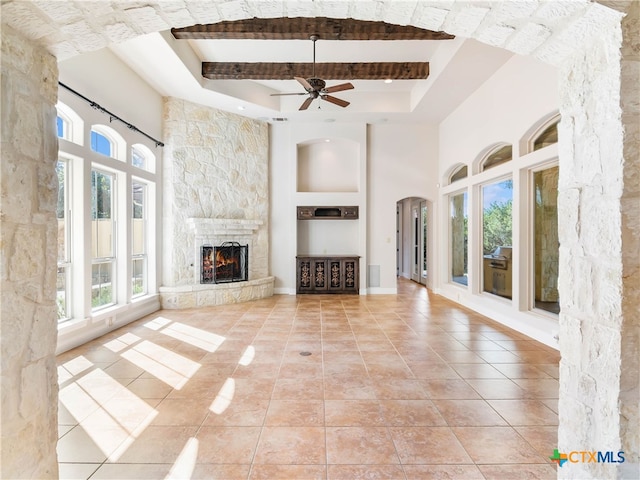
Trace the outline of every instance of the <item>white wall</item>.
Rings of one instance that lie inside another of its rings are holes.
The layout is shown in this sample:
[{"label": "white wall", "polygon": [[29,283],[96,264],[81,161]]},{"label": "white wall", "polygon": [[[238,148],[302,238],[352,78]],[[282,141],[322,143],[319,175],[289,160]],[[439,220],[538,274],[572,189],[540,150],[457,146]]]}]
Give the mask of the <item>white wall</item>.
[{"label": "white wall", "polygon": [[[369,265],[380,265],[380,293],[396,292],[396,202],[409,197],[419,197],[435,202],[438,194],[437,184],[438,132],[436,125],[422,124],[377,124],[368,126],[369,155],[368,172],[369,193],[368,198],[369,210],[368,235]],[[405,264],[400,273],[410,274]],[[405,208],[405,216],[410,214],[410,208]],[[405,257],[410,252],[405,249]]]},{"label": "white wall", "polygon": [[[440,125],[439,139],[440,147],[439,168],[441,182],[438,220],[441,227],[437,240],[441,246],[438,259],[440,273],[436,279],[435,291],[539,340],[553,346],[558,346],[552,336],[558,328],[557,317],[530,312],[527,298],[531,273],[528,263],[529,238],[528,225],[529,207],[527,174],[532,166],[557,159],[557,147],[552,146],[528,155],[519,151],[520,141],[534,124],[556,112],[559,104],[556,69],[531,58],[514,56],[470,97],[446,118]],[[514,193],[513,222],[513,301],[482,292],[481,283],[482,242],[480,192],[481,185],[499,177],[513,178]],[[449,212],[448,195],[466,187],[469,194],[469,288],[448,282],[449,262],[449,247],[448,234]],[[513,147],[513,160],[478,174],[477,162],[491,147],[502,142],[511,143]],[[450,186],[444,185],[452,166],[464,162],[469,168],[469,177]]]},{"label": "white wall", "polygon": [[441,176],[450,167],[460,162],[466,163],[470,169],[474,159],[488,147],[499,142],[505,142],[514,144],[514,156],[517,155],[519,140],[534,122],[558,108],[557,75],[555,68],[529,57],[514,56],[470,97],[455,110],[440,124],[439,141],[439,163]]},{"label": "white wall", "polygon": [[[349,250],[357,246],[358,251],[348,253],[361,255],[361,293],[365,293],[368,264],[380,266],[380,287],[367,289],[366,293],[394,293],[396,289],[396,202],[404,198],[414,196],[433,200],[437,199],[437,161],[438,139],[436,125],[388,124],[367,126],[363,124],[329,125],[323,123],[302,125],[274,124],[271,128],[271,220],[271,274],[276,277],[276,293],[293,293],[295,289],[295,255],[300,252],[296,242],[307,234],[297,235],[296,205],[358,205],[360,209],[356,240],[349,242]],[[360,184],[358,192],[308,193],[296,192],[296,145],[311,138],[344,138],[356,141],[360,146]],[[324,250],[323,246],[314,244],[314,248]]]},{"label": "white wall", "polygon": [[[274,288],[276,293],[295,294],[295,255],[307,253],[310,248],[315,252],[333,254],[342,252],[328,251],[334,246],[330,241],[326,245],[316,242],[298,245],[298,241],[308,242],[310,233],[321,227],[330,229],[339,223],[323,220],[305,220],[300,222],[319,222],[310,229],[305,225],[305,231],[298,235],[298,222],[296,218],[296,207],[310,205],[359,206],[359,220],[343,220],[339,222],[353,222],[347,228],[352,234],[347,246],[348,254],[361,256],[360,285],[360,293],[365,293],[366,284],[367,234],[367,206],[366,197],[368,185],[366,180],[367,160],[367,133],[365,124],[357,123],[319,123],[291,124],[284,123],[271,125],[270,194],[271,275],[276,277]],[[337,145],[343,145],[347,155],[356,156],[355,161],[351,161],[348,170],[353,191],[321,191],[301,192],[297,191],[297,178],[299,146],[311,144],[328,138]],[[341,233],[344,227],[338,227],[337,233]],[[357,179],[353,176],[357,173]]]},{"label": "white wall", "polygon": [[[101,106],[127,121],[154,138],[161,140],[162,130],[162,96],[156,91],[108,49],[103,49],[98,51],[77,56],[59,63],[59,81],[94,101]],[[108,116],[103,123],[108,124]]]}]

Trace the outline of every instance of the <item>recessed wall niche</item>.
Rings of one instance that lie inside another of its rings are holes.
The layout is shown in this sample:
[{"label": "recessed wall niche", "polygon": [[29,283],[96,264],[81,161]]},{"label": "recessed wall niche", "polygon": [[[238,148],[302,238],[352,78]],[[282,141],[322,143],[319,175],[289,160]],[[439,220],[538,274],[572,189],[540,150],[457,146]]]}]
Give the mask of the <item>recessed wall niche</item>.
[{"label": "recessed wall niche", "polygon": [[359,159],[360,155],[358,142],[342,139],[318,139],[297,145],[297,192],[359,192]]}]

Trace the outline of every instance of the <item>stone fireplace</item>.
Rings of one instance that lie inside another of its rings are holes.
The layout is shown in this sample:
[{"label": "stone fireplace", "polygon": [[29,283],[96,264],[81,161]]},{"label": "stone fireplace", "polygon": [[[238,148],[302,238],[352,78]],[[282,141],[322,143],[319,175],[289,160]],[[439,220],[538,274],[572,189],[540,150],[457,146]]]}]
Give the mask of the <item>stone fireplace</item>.
[{"label": "stone fireplace", "polygon": [[193,246],[193,282],[188,285],[160,288],[163,308],[186,308],[234,303],[268,297],[273,294],[273,277],[258,278],[260,273],[250,266],[259,262],[251,260],[258,248],[253,248],[256,235],[263,222],[259,220],[233,219],[188,218],[186,223],[189,229],[188,236]]},{"label": "stone fireplace", "polygon": [[[268,235],[269,203],[268,172],[268,126],[264,123],[176,98],[164,98],[163,202],[162,265],[162,285],[159,289],[163,308],[188,308],[235,303],[267,297],[273,294],[274,277],[269,276],[269,240]],[[231,243],[247,247],[245,262],[246,272],[241,281],[202,281],[212,272],[204,271],[203,248],[210,247],[214,255],[213,247]]]}]

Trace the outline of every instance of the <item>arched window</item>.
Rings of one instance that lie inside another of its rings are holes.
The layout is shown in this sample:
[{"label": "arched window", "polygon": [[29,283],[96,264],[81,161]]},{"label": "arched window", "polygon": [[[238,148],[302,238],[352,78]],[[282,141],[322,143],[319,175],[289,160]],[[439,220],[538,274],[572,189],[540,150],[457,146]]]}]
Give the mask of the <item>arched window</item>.
[{"label": "arched window", "polygon": [[143,169],[154,173],[155,167],[155,157],[149,148],[144,145],[140,144],[134,144],[131,148],[131,164],[135,167]]},{"label": "arched window", "polygon": [[56,106],[57,112],[57,118],[56,125],[58,138],[60,138],[75,143],[79,145],[83,145],[83,135],[84,123],[77,113],[62,102],[58,102]]},{"label": "arched window", "polygon": [[481,172],[512,160],[512,145],[508,144],[499,147],[493,150],[488,154],[484,160],[480,162],[480,170]]},{"label": "arched window", "polygon": [[533,151],[536,151],[547,146],[554,144],[558,142],[558,128],[559,118],[555,122],[543,129],[538,136],[534,138],[533,143]]},{"label": "arched window", "polygon": [[93,125],[91,131],[91,150],[102,155],[124,161],[126,160],[126,143],[122,137],[113,129],[104,125]]},{"label": "arched window", "polygon": [[558,143],[558,125],[561,119],[560,114],[556,112],[547,115],[539,120],[529,128],[520,141],[520,151],[524,154],[528,154],[554,144]]},{"label": "arched window", "polygon": [[453,171],[450,177],[449,183],[452,183],[463,179],[467,177],[468,175],[468,168],[466,165],[462,165],[453,170]]},{"label": "arched window", "polygon": [[113,149],[111,141],[104,135],[93,130],[91,132],[91,149],[96,152],[106,156],[111,157]]},{"label": "arched window", "polygon": [[59,114],[58,113],[56,124],[57,130],[57,134],[58,138],[63,138],[61,139],[69,140],[70,126],[68,120]]}]

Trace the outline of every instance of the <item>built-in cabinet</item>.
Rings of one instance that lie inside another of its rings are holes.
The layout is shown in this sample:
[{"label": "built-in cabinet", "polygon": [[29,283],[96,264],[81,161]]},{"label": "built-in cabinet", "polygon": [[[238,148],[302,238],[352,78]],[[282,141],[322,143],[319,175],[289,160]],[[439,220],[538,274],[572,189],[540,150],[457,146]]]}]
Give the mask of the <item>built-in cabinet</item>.
[{"label": "built-in cabinet", "polygon": [[359,256],[353,254],[357,249],[357,221],[359,217],[359,206],[297,206],[298,232],[298,254],[296,258],[296,294],[311,293],[343,293],[359,294]]},{"label": "built-in cabinet", "polygon": [[359,256],[305,256],[296,256],[296,281],[298,294],[311,293],[359,294]]}]

